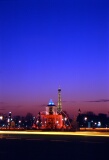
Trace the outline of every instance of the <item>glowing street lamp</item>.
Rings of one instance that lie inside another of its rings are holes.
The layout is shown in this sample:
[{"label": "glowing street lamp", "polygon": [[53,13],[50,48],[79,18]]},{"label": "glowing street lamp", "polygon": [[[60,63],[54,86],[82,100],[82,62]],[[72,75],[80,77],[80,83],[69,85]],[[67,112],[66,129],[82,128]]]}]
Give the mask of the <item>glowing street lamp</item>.
[{"label": "glowing street lamp", "polygon": [[86,129],[88,124],[87,123],[87,117],[84,117],[85,125],[85,131]]},{"label": "glowing street lamp", "polygon": [[87,121],[87,117],[85,117],[84,120]]},{"label": "glowing street lamp", "polygon": [[67,120],[66,116],[65,118],[65,122]]},{"label": "glowing street lamp", "polygon": [[0,116],[0,120],[3,120],[3,116]]}]

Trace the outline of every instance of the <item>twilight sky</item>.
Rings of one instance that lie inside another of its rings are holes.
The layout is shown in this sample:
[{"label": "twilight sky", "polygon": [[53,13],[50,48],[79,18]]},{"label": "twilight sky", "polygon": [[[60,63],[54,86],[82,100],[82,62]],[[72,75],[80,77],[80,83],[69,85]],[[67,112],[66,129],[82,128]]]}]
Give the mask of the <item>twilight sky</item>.
[{"label": "twilight sky", "polygon": [[30,112],[36,115],[40,111],[44,110],[50,99],[57,105],[58,96],[57,92],[59,85],[62,90],[62,100],[63,110],[66,110],[71,116],[77,114],[80,107],[81,112],[92,111],[95,113],[100,113],[102,112],[107,114],[109,111],[109,4],[108,0],[0,0],[0,112],[5,113],[11,110],[13,114],[20,114],[22,115]]}]

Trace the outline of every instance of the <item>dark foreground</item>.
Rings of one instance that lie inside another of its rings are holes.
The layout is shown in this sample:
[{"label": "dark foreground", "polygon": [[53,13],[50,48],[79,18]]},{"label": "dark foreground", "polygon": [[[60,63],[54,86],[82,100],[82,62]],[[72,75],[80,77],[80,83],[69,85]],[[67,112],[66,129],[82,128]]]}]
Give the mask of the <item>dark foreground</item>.
[{"label": "dark foreground", "polygon": [[2,138],[0,140],[0,160],[41,160],[39,159],[48,160],[64,160],[62,159],[69,160],[104,160],[109,159],[109,138],[104,137],[76,136],[60,136],[48,135],[50,136],[45,135],[42,136],[37,136],[31,137],[31,136],[27,138],[23,137],[22,138],[14,139],[12,139],[16,137]]}]

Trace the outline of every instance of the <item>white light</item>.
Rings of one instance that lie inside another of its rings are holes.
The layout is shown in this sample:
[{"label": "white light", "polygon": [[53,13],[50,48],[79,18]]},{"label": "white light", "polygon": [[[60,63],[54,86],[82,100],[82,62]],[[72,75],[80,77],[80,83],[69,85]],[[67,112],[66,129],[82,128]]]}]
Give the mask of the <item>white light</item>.
[{"label": "white light", "polygon": [[3,116],[0,116],[0,120],[3,120]]},{"label": "white light", "polygon": [[98,126],[101,126],[101,122],[98,122]]},{"label": "white light", "polygon": [[59,121],[55,122],[58,123],[59,123]]},{"label": "white light", "polygon": [[65,118],[65,122],[67,120],[66,116]]},{"label": "white light", "polygon": [[87,118],[87,117],[85,117],[84,119],[86,122]]},{"label": "white light", "polygon": [[10,119],[8,119],[7,122],[10,122]]}]

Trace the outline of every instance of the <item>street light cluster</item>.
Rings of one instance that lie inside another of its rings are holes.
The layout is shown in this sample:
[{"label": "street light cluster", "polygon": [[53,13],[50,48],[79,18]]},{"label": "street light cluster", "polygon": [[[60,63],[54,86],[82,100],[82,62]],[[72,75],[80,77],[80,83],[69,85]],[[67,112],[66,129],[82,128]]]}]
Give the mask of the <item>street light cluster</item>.
[{"label": "street light cluster", "polygon": [[[0,114],[0,129],[44,129],[44,126],[49,126],[48,128],[55,130],[59,125],[60,127],[60,119],[57,118],[54,125],[54,122],[52,120],[52,115],[50,115],[49,120],[49,122],[45,117],[45,121],[43,118],[43,115],[41,118],[41,114],[44,114],[44,112],[38,114],[36,117],[29,113],[24,117],[18,116],[12,116],[12,113],[10,112],[9,111],[8,115],[4,114]],[[99,115],[91,114],[87,114],[89,113],[83,114],[79,113],[76,119],[70,119],[65,112],[62,111],[61,115],[62,115],[61,123],[68,129],[71,130],[79,130],[79,128],[109,128],[109,117],[105,114],[97,114]]]},{"label": "street light cluster", "polygon": [[92,113],[91,114],[87,113],[85,114],[78,114],[77,121],[79,125],[80,129],[81,127],[85,128],[87,127],[90,128],[97,128],[101,127],[104,128],[109,127],[109,116],[108,118],[106,114],[99,113],[101,114],[96,115]]}]

